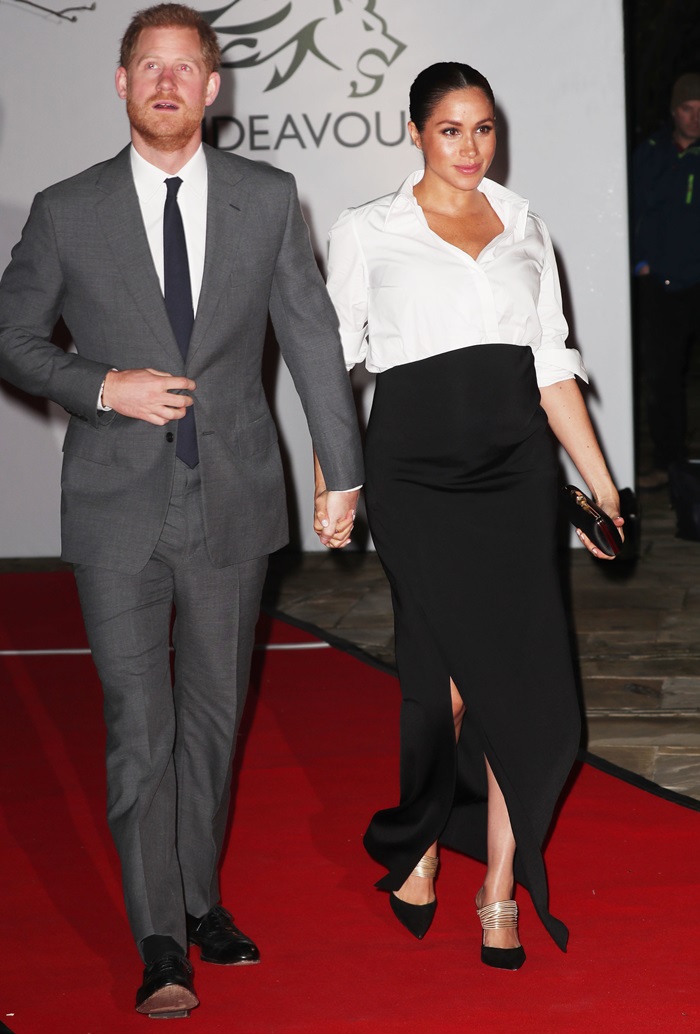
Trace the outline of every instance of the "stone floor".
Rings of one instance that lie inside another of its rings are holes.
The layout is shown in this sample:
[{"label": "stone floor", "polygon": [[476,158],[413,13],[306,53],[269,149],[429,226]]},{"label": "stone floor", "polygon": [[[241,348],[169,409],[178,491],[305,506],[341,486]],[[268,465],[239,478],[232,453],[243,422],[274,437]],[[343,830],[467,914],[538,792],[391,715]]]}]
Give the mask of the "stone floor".
[{"label": "stone floor", "polygon": [[[570,550],[563,559],[582,693],[587,719],[587,746],[590,751],[662,785],[700,800],[700,543],[675,538],[675,517],[664,490],[641,493],[641,532],[637,559],[609,564],[594,561],[580,550]],[[393,631],[389,589],[375,554],[343,553],[279,554],[273,558],[266,591],[266,603],[297,619],[306,621],[355,644],[382,661],[393,664]]]}]

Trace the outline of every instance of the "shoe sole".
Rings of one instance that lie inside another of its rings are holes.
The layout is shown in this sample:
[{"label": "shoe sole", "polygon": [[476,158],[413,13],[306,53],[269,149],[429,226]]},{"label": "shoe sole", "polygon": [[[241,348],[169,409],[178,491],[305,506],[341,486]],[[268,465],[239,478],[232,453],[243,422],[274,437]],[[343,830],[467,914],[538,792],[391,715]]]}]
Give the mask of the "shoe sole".
[{"label": "shoe sole", "polygon": [[481,957],[482,963],[490,968],[512,972],[518,971],[524,964],[526,960],[526,955],[522,948],[501,949],[488,946],[482,946]]},{"label": "shoe sole", "polygon": [[205,963],[226,966],[245,966],[258,965],[261,960],[259,959],[241,960],[233,962],[223,962],[217,959],[205,956],[200,953],[200,961]]},{"label": "shoe sole", "polygon": [[199,1001],[195,994],[183,986],[177,985],[169,985],[156,991],[142,1003],[136,1007],[137,1013],[147,1015],[153,1018],[186,1018],[190,1010],[195,1008],[199,1005]]}]

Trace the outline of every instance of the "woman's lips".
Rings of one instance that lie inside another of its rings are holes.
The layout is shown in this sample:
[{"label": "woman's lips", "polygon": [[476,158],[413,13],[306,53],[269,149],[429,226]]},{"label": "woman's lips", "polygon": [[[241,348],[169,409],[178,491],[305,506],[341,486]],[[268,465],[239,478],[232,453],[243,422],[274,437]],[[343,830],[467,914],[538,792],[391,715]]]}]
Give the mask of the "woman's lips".
[{"label": "woman's lips", "polygon": [[479,171],[481,167],[480,163],[473,165],[461,165],[455,166],[458,171],[465,174],[473,174]]}]

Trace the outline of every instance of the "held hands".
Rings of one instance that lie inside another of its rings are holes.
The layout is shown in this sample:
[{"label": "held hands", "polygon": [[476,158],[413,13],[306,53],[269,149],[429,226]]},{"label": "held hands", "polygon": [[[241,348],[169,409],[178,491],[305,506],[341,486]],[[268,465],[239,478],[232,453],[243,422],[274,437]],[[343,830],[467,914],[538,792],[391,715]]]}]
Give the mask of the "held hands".
[{"label": "held hands", "polygon": [[346,492],[330,491],[323,489],[316,491],[314,514],[314,530],[318,535],[322,544],[331,548],[342,548],[350,542],[359,494],[359,490]]},{"label": "held hands", "polygon": [[191,379],[148,368],[107,372],[102,397],[103,404],[121,415],[142,420],[161,427],[173,419],[180,419],[185,415],[187,407],[193,405],[193,400],[189,395],[172,393],[182,391],[194,391],[196,384]]},{"label": "held hands", "polygon": [[[609,515],[618,529],[621,538],[624,543],[624,533],[622,529],[624,518],[620,516],[620,508],[618,492],[613,488],[606,493],[600,495],[593,493],[594,502]],[[616,558],[603,553],[578,527],[576,533],[583,544],[595,558],[605,560],[612,560]]]}]

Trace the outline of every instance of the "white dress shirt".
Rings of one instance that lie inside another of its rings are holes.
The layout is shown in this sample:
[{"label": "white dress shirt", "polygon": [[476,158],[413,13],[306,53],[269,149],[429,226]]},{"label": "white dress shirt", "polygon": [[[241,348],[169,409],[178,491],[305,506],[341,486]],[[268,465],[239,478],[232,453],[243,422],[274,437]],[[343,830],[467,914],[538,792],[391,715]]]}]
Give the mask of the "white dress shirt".
[{"label": "white dress shirt", "polygon": [[[183,222],[188,258],[193,309],[196,314],[203,276],[206,240],[208,178],[206,159],[201,145],[193,156],[178,173],[167,174],[144,159],[132,145],[130,154],[131,168],[150,251],[163,295],[164,282],[163,216],[167,191],[165,180],[177,174],[182,181],[178,191],[177,200]],[[111,412],[111,408],[104,405],[102,399],[103,383],[100,388],[97,405],[98,411]]]},{"label": "white dress shirt", "polygon": [[563,316],[559,280],[551,241],[544,222],[531,212],[527,200],[486,178],[479,186],[505,227],[483,250],[476,260],[432,231],[412,189],[423,177],[422,170],[411,174],[397,192],[342,213],[330,233],[328,289],[338,314],[347,369],[364,360],[369,371],[378,373],[395,366],[472,345],[496,342],[531,347],[540,388],[577,375],[588,380],[579,352],[565,347],[568,326]]},{"label": "white dress shirt", "polygon": [[182,180],[177,197],[184,228],[188,257],[193,307],[196,314],[203,276],[206,239],[208,177],[206,159],[201,144],[196,153],[177,173],[167,174],[144,159],[132,145],[131,152],[131,169],[151,253],[162,291],[164,290],[163,218],[166,193],[165,180],[176,175]]}]

